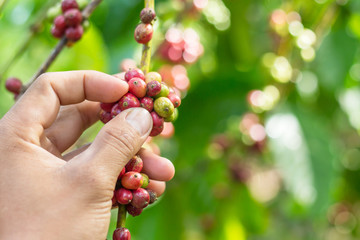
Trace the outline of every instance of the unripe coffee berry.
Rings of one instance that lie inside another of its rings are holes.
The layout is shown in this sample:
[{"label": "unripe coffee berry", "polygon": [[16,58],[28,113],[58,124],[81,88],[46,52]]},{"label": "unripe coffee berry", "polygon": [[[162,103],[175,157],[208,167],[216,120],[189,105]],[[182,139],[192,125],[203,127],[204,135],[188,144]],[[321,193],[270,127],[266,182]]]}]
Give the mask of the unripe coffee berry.
[{"label": "unripe coffee berry", "polygon": [[139,208],[137,208],[131,205],[131,204],[127,204],[129,205],[126,205],[126,209],[128,213],[134,217],[140,215],[142,213],[143,209]]},{"label": "unripe coffee berry", "polygon": [[131,205],[137,208],[141,208],[140,209],[147,207],[145,206],[148,206],[150,199],[150,197],[148,193],[145,189],[141,188],[132,191],[133,199],[132,197]]},{"label": "unripe coffee berry", "polygon": [[154,103],[154,109],[158,115],[165,118],[169,117],[173,114],[174,110],[174,106],[170,100],[168,98],[164,97],[159,97],[161,98],[156,99]]},{"label": "unripe coffee berry", "polygon": [[147,86],[145,82],[141,79],[136,77],[134,78],[133,78],[128,82],[129,86],[129,92],[135,95],[136,97],[141,98],[145,96],[147,91]]},{"label": "unripe coffee berry", "polygon": [[130,171],[137,172],[141,172],[141,171],[143,167],[143,163],[142,159],[138,156],[133,156],[135,157],[132,157],[128,163],[127,163],[125,167],[127,173],[128,172],[132,172]]},{"label": "unripe coffee berry", "polygon": [[129,189],[133,189],[133,190],[137,189],[141,187],[143,183],[143,178],[141,174],[137,172],[126,172],[121,179],[121,183],[123,187]]},{"label": "unripe coffee berry", "polygon": [[160,93],[159,93],[155,96],[153,97],[157,98],[162,97],[166,97],[168,96],[170,91],[167,85],[163,83],[161,83],[161,89]]},{"label": "unripe coffee berry", "polygon": [[152,38],[153,32],[153,28],[151,24],[146,24],[142,23],[138,25],[135,30],[134,37],[137,42],[141,44],[145,44],[149,42]]},{"label": "unripe coffee berry", "polygon": [[127,93],[120,99],[119,104],[118,102],[121,111],[123,111],[129,108],[138,107],[140,107],[140,103],[136,96],[130,93]]},{"label": "unripe coffee berry", "polygon": [[132,200],[133,199],[133,195],[131,191],[127,189],[123,188],[121,188],[115,191],[115,195],[117,202],[123,205],[129,204]]},{"label": "unripe coffee berry", "polygon": [[113,236],[113,240],[131,240],[131,236],[130,231],[126,228],[118,228],[114,231]]},{"label": "unripe coffee berry", "polygon": [[153,104],[153,99],[150,97],[145,97],[141,99],[140,102],[140,106],[144,108],[150,112],[153,110],[154,102]]},{"label": "unripe coffee berry", "polygon": [[147,188],[150,182],[149,178],[146,174],[142,173],[141,174],[143,178],[143,183],[141,187],[142,188]]},{"label": "unripe coffee berry", "polygon": [[67,26],[76,26],[81,24],[82,20],[82,16],[81,12],[77,9],[71,9],[67,11],[64,14],[65,21]]},{"label": "unripe coffee berry", "polygon": [[160,82],[156,81],[150,81],[152,82],[147,83],[147,95],[151,97],[156,95],[160,93],[161,91],[161,87],[162,87]]},{"label": "unripe coffee berry", "polygon": [[152,81],[157,81],[161,83],[162,82],[162,78],[160,74],[156,72],[150,72],[146,74],[145,77],[145,82],[148,83]]},{"label": "unripe coffee berry", "polygon": [[155,19],[156,15],[155,11],[153,10],[155,9],[149,8],[145,8],[141,11],[140,16],[140,18],[143,23],[150,23]]},{"label": "unripe coffee berry", "polygon": [[80,25],[79,25],[75,27],[68,27],[65,32],[66,38],[71,41],[73,42],[77,41],[82,38],[83,32],[83,27]]},{"label": "unripe coffee berry", "polygon": [[174,122],[178,117],[178,110],[179,109],[175,108],[173,114],[170,116],[166,118],[164,118],[164,121],[167,122]]},{"label": "unripe coffee berry", "polygon": [[76,1],[77,0],[63,0],[61,4],[61,7],[64,14],[67,10],[72,9],[78,9],[79,7]]},{"label": "unripe coffee berry", "polygon": [[134,68],[136,69],[131,69],[126,72],[125,75],[125,81],[129,82],[132,78],[136,77],[141,79],[144,80],[145,80],[145,77],[143,72],[139,69]]},{"label": "unripe coffee berry", "polygon": [[7,79],[5,85],[6,89],[11,92],[15,94],[19,94],[21,90],[22,86],[22,82],[17,78],[11,77]]}]

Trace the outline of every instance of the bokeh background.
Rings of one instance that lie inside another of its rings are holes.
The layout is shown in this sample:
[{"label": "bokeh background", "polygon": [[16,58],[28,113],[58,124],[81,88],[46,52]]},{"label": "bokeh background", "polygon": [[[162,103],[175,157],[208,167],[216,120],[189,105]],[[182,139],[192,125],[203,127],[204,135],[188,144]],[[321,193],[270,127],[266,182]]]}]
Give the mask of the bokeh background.
[{"label": "bokeh background", "polygon": [[[167,186],[167,190],[157,203],[147,209],[138,217],[128,217],[127,224],[135,240],[169,239],[194,240],[213,239],[236,240],[308,239],[345,240],[360,239],[360,87],[360,0],[155,0],[158,18],[155,27],[152,70],[160,71],[166,81],[180,92],[183,98],[178,120],[174,123],[175,135],[169,130],[166,136],[154,138],[147,146],[172,160],[176,168],[176,176]],[[29,0],[1,0],[0,5],[0,117],[4,115],[14,103],[13,96],[4,89],[4,80],[12,75],[27,83],[58,41],[50,35],[51,22],[43,18],[49,8],[59,1]],[[141,0],[104,0],[90,18],[90,26],[81,41],[63,51],[51,67],[50,71],[93,69],[113,74],[120,71],[119,66],[122,60],[129,58],[139,62],[141,47],[133,40],[133,31],[139,21],[138,15],[144,4]],[[91,141],[102,126],[100,122],[86,132],[74,147]],[[115,228],[116,211],[114,211],[109,232]],[[18,57],[11,61],[18,52]]]}]

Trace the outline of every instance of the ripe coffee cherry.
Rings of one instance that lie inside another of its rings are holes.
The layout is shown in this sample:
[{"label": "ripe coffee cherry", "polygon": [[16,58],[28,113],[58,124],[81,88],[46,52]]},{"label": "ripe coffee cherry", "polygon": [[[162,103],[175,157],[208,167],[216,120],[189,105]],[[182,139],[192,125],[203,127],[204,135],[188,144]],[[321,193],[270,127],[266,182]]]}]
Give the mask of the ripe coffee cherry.
[{"label": "ripe coffee cherry", "polygon": [[144,108],[150,112],[153,110],[153,99],[149,97],[145,97],[141,99],[140,102],[140,106]]},{"label": "ripe coffee cherry", "polygon": [[22,86],[22,82],[17,78],[13,77],[11,77],[7,79],[5,85],[6,89],[11,92],[15,94],[19,94],[21,90]]},{"label": "ripe coffee cherry", "polygon": [[76,26],[81,24],[82,20],[82,16],[81,12],[77,9],[71,9],[67,11],[64,14],[65,21],[67,26]]},{"label": "ripe coffee cherry", "polygon": [[129,205],[126,205],[126,209],[128,213],[134,217],[140,215],[142,213],[143,209],[139,208],[137,208],[131,205],[131,204],[127,204]]},{"label": "ripe coffee cherry", "polygon": [[167,96],[169,99],[173,104],[175,108],[179,107],[181,104],[181,99],[177,94],[173,93],[169,93],[169,95]]},{"label": "ripe coffee cherry", "polygon": [[121,188],[115,191],[115,195],[117,202],[124,205],[128,204],[132,201],[133,197],[132,192],[130,190],[123,188]]},{"label": "ripe coffee cherry", "polygon": [[121,113],[120,105],[117,103],[112,107],[111,112],[112,119],[113,118],[117,116],[117,115]]},{"label": "ripe coffee cherry", "polygon": [[150,204],[154,203],[157,199],[157,195],[154,191],[150,189],[146,189],[149,194],[150,198],[149,204]]},{"label": "ripe coffee cherry", "polygon": [[138,156],[133,156],[135,157],[132,157],[128,163],[127,163],[125,167],[127,173],[128,172],[141,172],[141,171],[143,167],[143,163],[142,159]]},{"label": "ripe coffee cherry", "polygon": [[140,107],[140,103],[136,96],[130,93],[127,93],[121,98],[118,104],[121,111],[123,111],[129,108],[138,107]]},{"label": "ripe coffee cherry", "polygon": [[137,172],[126,172],[121,179],[121,183],[124,188],[130,189],[134,190],[139,188],[142,186],[143,182],[143,178],[141,174]]},{"label": "ripe coffee cherry", "polygon": [[150,131],[150,136],[156,136],[160,134],[162,132],[164,123],[164,119],[158,115],[155,111],[154,111],[150,113],[153,120],[153,127],[151,133]]},{"label": "ripe coffee cherry", "polygon": [[107,112],[103,110],[101,110],[99,114],[99,117],[101,121],[105,124],[108,122],[113,118],[110,112]]},{"label": "ripe coffee cherry", "polygon": [[131,205],[137,208],[141,208],[140,209],[147,207],[145,206],[148,206],[150,199],[149,193],[144,189],[142,188],[140,188],[133,191],[132,190],[133,198],[131,202]]},{"label": "ripe coffee cherry", "polygon": [[156,81],[152,81],[147,84],[147,95],[151,97],[156,95],[160,93],[161,91],[161,87],[162,87],[160,82]]},{"label": "ripe coffee cherry", "polygon": [[141,79],[144,80],[145,80],[145,77],[143,72],[139,69],[134,68],[136,69],[131,69],[126,72],[125,75],[125,81],[129,82],[132,78],[136,77]]},{"label": "ripe coffee cherry", "polygon": [[162,78],[160,74],[156,72],[150,72],[146,74],[145,77],[145,82],[148,83],[152,81],[157,81],[161,83],[162,82]]},{"label": "ripe coffee cherry", "polygon": [[100,103],[100,108],[104,110],[104,111],[111,112],[112,108],[116,103]]},{"label": "ripe coffee cherry", "polygon": [[54,20],[54,24],[55,28],[56,28],[64,32],[66,28],[66,26],[65,17],[62,15],[57,16]]},{"label": "ripe coffee cherry", "polygon": [[160,116],[165,118],[169,117],[173,114],[174,110],[174,106],[170,100],[168,98],[164,97],[159,97],[161,98],[156,99],[154,103],[154,109],[157,113]]},{"label": "ripe coffee cherry", "polygon": [[120,173],[118,177],[118,180],[121,180],[122,176],[124,175],[126,171],[125,166]]},{"label": "ripe coffee cherry", "polygon": [[118,228],[114,231],[113,236],[113,240],[131,240],[131,236],[130,231],[126,228]]},{"label": "ripe coffee cherry", "polygon": [[54,25],[51,29],[51,34],[56,38],[62,38],[64,34],[64,30],[56,28]]},{"label": "ripe coffee cherry", "polygon": [[170,91],[166,84],[162,83],[161,84],[161,89],[160,93],[155,96],[155,98],[163,97],[167,97]]},{"label": "ripe coffee cherry", "polygon": [[117,202],[115,195],[115,193],[112,198],[112,206],[115,206]]},{"label": "ripe coffee cherry", "polygon": [[61,7],[64,14],[67,10],[72,9],[78,9],[79,7],[76,1],[77,0],[63,0],[61,4]]},{"label": "ripe coffee cherry", "polygon": [[141,11],[140,16],[140,18],[143,23],[150,23],[155,19],[156,15],[155,11],[153,10],[155,9],[149,8],[145,8]]},{"label": "ripe coffee cherry", "polygon": [[146,174],[142,173],[141,174],[143,177],[143,186],[142,184],[141,188],[145,188],[148,187],[150,181],[148,176]]},{"label": "ripe coffee cherry", "polygon": [[151,24],[147,24],[141,23],[136,27],[134,35],[136,41],[141,44],[145,44],[149,42],[152,38],[153,32],[153,28]]},{"label": "ripe coffee cherry", "polygon": [[80,25],[79,25],[75,27],[68,27],[65,32],[65,34],[68,40],[73,41],[73,42],[77,41],[82,38],[83,32],[83,27]]},{"label": "ripe coffee cherry", "polygon": [[147,87],[146,83],[141,79],[136,77],[134,78],[133,78],[128,82],[129,86],[129,92],[135,95],[136,97],[141,98],[145,96],[146,95]]}]

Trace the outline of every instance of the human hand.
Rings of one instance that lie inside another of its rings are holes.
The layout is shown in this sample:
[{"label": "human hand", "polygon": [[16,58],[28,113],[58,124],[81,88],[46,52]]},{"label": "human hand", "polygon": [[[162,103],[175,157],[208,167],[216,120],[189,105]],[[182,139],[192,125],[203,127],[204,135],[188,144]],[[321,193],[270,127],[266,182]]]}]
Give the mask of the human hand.
[{"label": "human hand", "polygon": [[139,151],[144,163],[143,170],[152,180],[149,186],[159,195],[165,190],[165,182],[174,176],[174,167],[170,161],[140,148],[151,131],[152,121],[150,114],[145,109],[135,108],[124,111],[104,126],[92,143],[64,156],[61,154],[78,139],[82,132],[98,120],[99,102],[114,102],[128,91],[128,85],[115,77],[95,71],[73,71],[42,74],[39,78],[0,121],[0,239],[106,239],[110,218],[111,200],[118,175],[129,159]]}]

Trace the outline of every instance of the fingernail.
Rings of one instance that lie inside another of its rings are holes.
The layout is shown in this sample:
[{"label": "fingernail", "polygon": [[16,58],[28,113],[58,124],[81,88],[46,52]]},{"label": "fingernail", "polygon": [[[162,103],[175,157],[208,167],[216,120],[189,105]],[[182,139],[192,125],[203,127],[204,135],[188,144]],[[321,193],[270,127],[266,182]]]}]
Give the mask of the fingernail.
[{"label": "fingernail", "polygon": [[125,119],[132,127],[138,131],[141,136],[142,136],[149,132],[151,127],[152,127],[152,119],[148,111],[142,108],[132,108],[126,117]]}]

